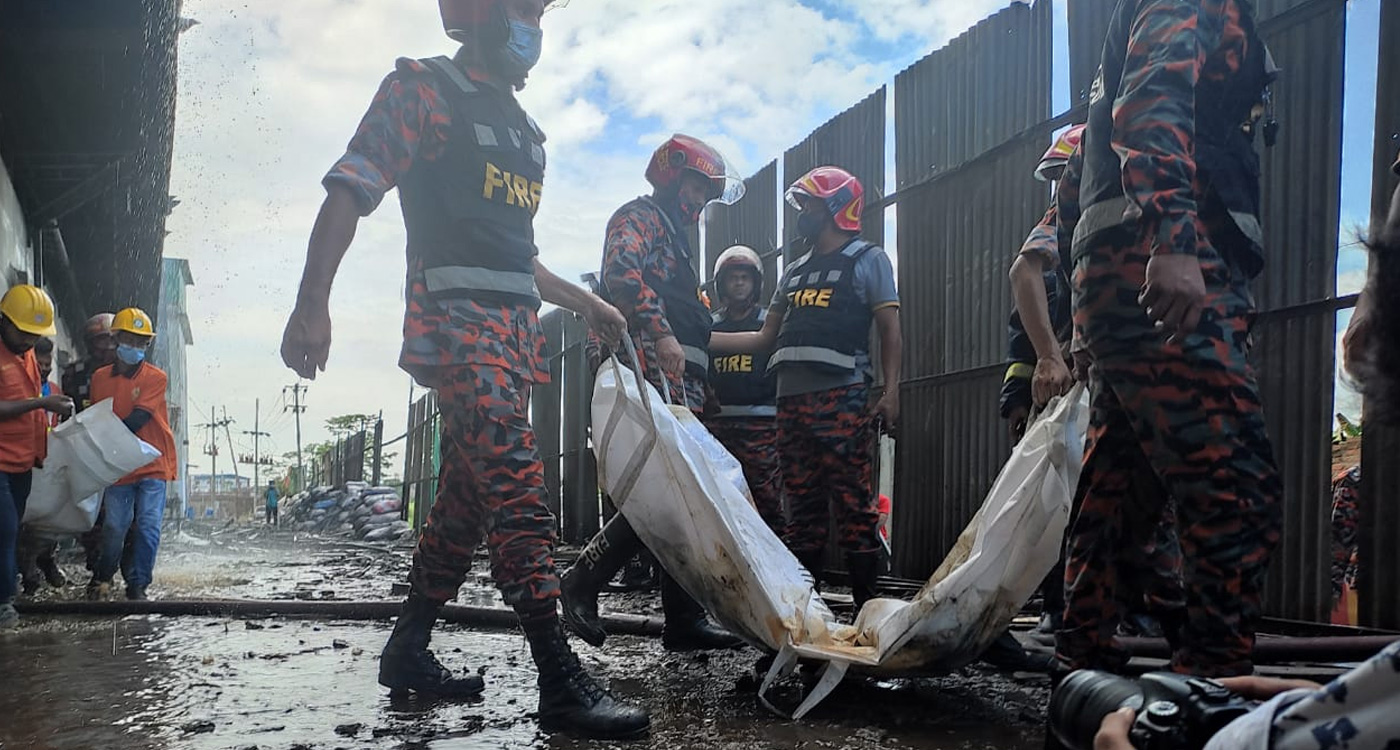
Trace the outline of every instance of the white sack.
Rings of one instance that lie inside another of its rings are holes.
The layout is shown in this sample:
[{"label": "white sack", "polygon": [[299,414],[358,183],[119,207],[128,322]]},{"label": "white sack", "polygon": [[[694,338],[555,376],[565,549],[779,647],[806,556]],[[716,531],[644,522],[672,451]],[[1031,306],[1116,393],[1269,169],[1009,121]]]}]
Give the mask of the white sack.
[{"label": "white sack", "polygon": [[[640,398],[635,374],[611,361],[599,369],[592,403],[593,439],[601,485],[665,569],[720,622],[750,643],[781,652],[760,693],[801,657],[828,662],[826,673],[793,717],[801,717],[834,688],[848,668],[888,675],[944,671],[972,661],[1007,625],[1057,560],[1082,457],[1089,408],[1083,386],[1053,402],[1013,452],[984,503],[941,566],[912,601],[877,599],[865,604],[854,626],[840,624],[814,591],[805,569],[763,522],[750,502],[740,466],[685,407],[668,407],[654,388],[643,382],[648,399]],[[939,502],[937,497],[907,497],[900,502]]]},{"label": "white sack", "polygon": [[137,469],[147,465],[161,456],[160,451],[136,437],[113,413],[111,399],[106,399],[77,414],[48,433],[48,454],[43,468],[35,470],[32,489],[23,521],[38,531],[53,534],[78,533],[90,530],[95,522],[103,490]]}]

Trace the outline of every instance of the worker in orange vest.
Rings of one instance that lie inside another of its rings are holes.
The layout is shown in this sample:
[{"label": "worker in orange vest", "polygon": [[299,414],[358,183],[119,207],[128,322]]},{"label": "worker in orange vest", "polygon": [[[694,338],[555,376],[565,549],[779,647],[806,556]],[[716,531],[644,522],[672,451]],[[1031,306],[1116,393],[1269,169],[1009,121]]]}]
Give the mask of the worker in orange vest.
[{"label": "worker in orange vest", "polygon": [[41,337],[55,335],[54,304],[43,290],[31,285],[16,285],[0,299],[0,393],[0,630],[14,627],[19,619],[12,603],[16,593],[18,533],[32,484],[32,470],[41,465],[46,455],[47,427],[46,411],[66,416],[72,413],[72,400],[62,395],[42,396],[42,378],[32,349]]},{"label": "worker in orange vest", "polygon": [[89,599],[106,599],[121,560],[124,542],[130,530],[134,530],[130,574],[126,579],[126,597],[130,600],[145,600],[158,550],[168,482],[176,478],[177,459],[175,441],[169,422],[166,395],[168,380],[166,373],[146,361],[146,352],[156,336],[152,321],[145,312],[135,307],[122,310],[113,318],[112,329],[117,341],[117,361],[98,370],[92,375],[91,393],[94,403],[113,398],[113,412],[133,434],[160,451],[160,457],[125,477],[105,492],[103,502],[105,513],[100,557],[87,591]]}]

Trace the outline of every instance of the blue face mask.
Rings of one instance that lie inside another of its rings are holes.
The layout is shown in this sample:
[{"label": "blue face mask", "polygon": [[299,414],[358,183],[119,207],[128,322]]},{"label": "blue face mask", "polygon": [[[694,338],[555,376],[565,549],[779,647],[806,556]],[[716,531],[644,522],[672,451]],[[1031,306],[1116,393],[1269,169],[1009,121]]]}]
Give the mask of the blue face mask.
[{"label": "blue face mask", "polygon": [[541,55],[542,45],[542,29],[514,20],[508,20],[509,35],[505,46],[501,53],[501,61],[505,68],[504,73],[523,78],[537,63]]},{"label": "blue face mask", "polygon": [[119,344],[116,349],[116,354],[118,359],[125,364],[131,366],[138,365],[144,361],[147,353],[145,348],[134,347],[124,344]]}]

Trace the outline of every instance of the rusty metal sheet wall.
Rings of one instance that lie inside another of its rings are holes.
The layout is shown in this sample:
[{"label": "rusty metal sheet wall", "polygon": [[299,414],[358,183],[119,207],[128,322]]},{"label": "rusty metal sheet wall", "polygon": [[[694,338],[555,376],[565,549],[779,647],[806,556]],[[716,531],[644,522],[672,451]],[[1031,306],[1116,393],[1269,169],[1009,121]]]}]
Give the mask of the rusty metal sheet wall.
[{"label": "rusty metal sheet wall", "polygon": [[[868,205],[879,201],[885,182],[886,87],[882,86],[859,103],[819,127],[805,139],[785,152],[783,159],[783,184],[784,188],[814,167],[826,165],[838,166],[854,174],[865,188],[865,201]],[[796,225],[796,211],[784,203],[784,260],[791,260],[801,254],[795,253]],[[864,226],[862,237],[877,244],[883,244],[884,224],[880,221],[869,221]]]},{"label": "rusty metal sheet wall", "polygon": [[[1262,315],[1253,354],[1271,438],[1284,482],[1282,545],[1276,551],[1266,591],[1266,610],[1269,615],[1306,620],[1327,620],[1331,607],[1329,576],[1331,432],[1334,387],[1335,309],[1324,302],[1334,296],[1339,218],[1345,5],[1313,0],[1261,24],[1261,31],[1284,72],[1274,89],[1281,129],[1277,146],[1263,150],[1263,203],[1261,215],[1266,241],[1266,267],[1253,286]],[[1270,13],[1281,10],[1285,3],[1271,3]]]},{"label": "rusty metal sheet wall", "polygon": [[905,359],[901,395],[903,422],[896,448],[896,501],[892,526],[900,530],[893,543],[898,574],[919,578],[932,572],[977,508],[1010,449],[996,406],[1004,362],[1007,317],[1012,306],[1007,273],[1012,257],[1031,227],[1038,221],[1050,196],[1045,186],[1029,175],[1043,148],[1038,139],[1028,139],[995,157],[978,160],[900,201],[901,261],[899,267]]},{"label": "rusty metal sheet wall", "polygon": [[1030,175],[1050,136],[1051,18],[1048,2],[1029,7],[1015,4],[904,71],[896,79],[896,163],[900,249],[899,275],[905,350],[901,435],[896,447],[893,566],[897,575],[924,578],[936,567],[978,507],[1010,448],[997,408],[1011,298],[1006,273],[1014,253],[1043,212],[1051,194]]},{"label": "rusty metal sheet wall", "polygon": [[775,159],[745,180],[745,197],[733,206],[713,205],[707,209],[705,220],[705,267],[708,278],[712,278],[716,259],[727,248],[735,244],[748,245],[757,251],[764,260],[764,292],[760,299],[769,299],[776,284],[777,264],[777,205],[776,201],[777,177],[777,163]]},{"label": "rusty metal sheet wall", "polygon": [[898,74],[895,81],[896,155],[896,186],[900,191],[934,174],[951,170],[1050,116],[1052,27],[1051,2],[1041,0],[1033,6],[1017,3],[995,14]]},{"label": "rusty metal sheet wall", "polygon": [[1255,328],[1251,359],[1255,367],[1270,437],[1284,486],[1282,539],[1274,554],[1266,587],[1265,604],[1268,615],[1300,620],[1327,621],[1331,610],[1330,567],[1330,499],[1329,486],[1333,392],[1333,359],[1335,312],[1331,305],[1317,305],[1297,314],[1264,314]]},{"label": "rusty metal sheet wall", "polygon": [[[1377,424],[1364,424],[1362,440],[1362,485],[1358,582],[1360,619],[1362,625],[1400,629],[1400,550],[1400,468],[1395,459],[1400,455],[1400,428],[1383,428]],[[1379,53],[1372,207],[1373,214],[1385,214],[1391,196],[1400,182],[1388,169],[1400,147],[1400,98],[1392,94],[1400,88],[1400,46],[1381,44]],[[1381,0],[1380,38],[1384,40],[1400,38],[1400,0]]]},{"label": "rusty metal sheet wall", "polygon": [[1010,450],[1003,422],[998,418],[997,405],[1003,367],[999,364],[961,374],[909,382],[902,384],[900,437],[896,444],[895,489],[892,524],[893,575],[921,579],[935,571],[980,504]]},{"label": "rusty metal sheet wall", "polygon": [[1335,293],[1336,248],[1340,211],[1340,179],[1345,5],[1324,0],[1307,5],[1311,12],[1290,14],[1287,26],[1266,25],[1263,35],[1284,73],[1273,87],[1280,129],[1276,147],[1262,149],[1263,193],[1262,219],[1266,244],[1266,268],[1253,285],[1260,310],[1271,310],[1330,297]]}]

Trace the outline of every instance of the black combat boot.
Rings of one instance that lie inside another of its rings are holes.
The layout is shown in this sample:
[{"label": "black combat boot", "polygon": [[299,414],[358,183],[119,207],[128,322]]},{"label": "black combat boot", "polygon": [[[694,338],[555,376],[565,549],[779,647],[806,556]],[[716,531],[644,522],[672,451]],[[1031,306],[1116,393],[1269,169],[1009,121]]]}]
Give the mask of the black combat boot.
[{"label": "black combat boot", "polygon": [[1008,629],[999,637],[979,656],[979,660],[1004,672],[1028,672],[1048,674],[1056,667],[1054,656],[1048,654],[1028,651]]},{"label": "black combat boot", "polygon": [[391,635],[381,654],[378,682],[391,690],[391,694],[410,692],[447,698],[472,698],[480,695],[484,689],[484,680],[476,675],[457,677],[439,662],[429,649],[430,633],[442,607],[415,592],[411,592],[404,604]]},{"label": "black combat boot", "polygon": [[794,553],[798,560],[806,569],[812,577],[815,590],[820,591],[823,580],[823,573],[825,565],[825,549],[799,553]]},{"label": "black combat boot", "polygon": [[56,588],[61,588],[65,586],[67,582],[66,576],[56,562],[53,556],[53,549],[46,552],[41,553],[37,561],[38,568],[42,572],[45,579],[50,586]]},{"label": "black combat boot", "polygon": [[649,551],[643,550],[629,561],[615,583],[608,586],[608,590],[622,592],[645,591],[653,590],[659,585],[655,571],[655,562]]},{"label": "black combat boot", "polygon": [[615,515],[582,551],[574,564],[560,579],[562,613],[567,626],[587,643],[595,647],[601,647],[607,635],[599,618],[597,601],[600,591],[613,577],[643,546],[627,520],[620,513]]},{"label": "black combat boot", "polygon": [[538,669],[538,684],[540,692],[538,711],[541,728],[547,731],[564,731],[595,739],[627,739],[641,736],[649,730],[651,720],[643,709],[621,703],[599,685],[582,667],[566,640],[557,618],[551,616],[532,623],[521,617],[532,655]]},{"label": "black combat boot", "polygon": [[672,651],[690,651],[739,648],[745,644],[742,640],[727,630],[716,625],[709,620],[702,605],[693,598],[669,575],[663,572],[661,576],[661,596],[665,621],[662,638],[663,648]]},{"label": "black combat boot", "polygon": [[881,552],[877,550],[862,552],[848,552],[846,556],[848,575],[853,597],[854,611],[857,615],[864,604],[877,596],[877,580],[884,568]]}]

